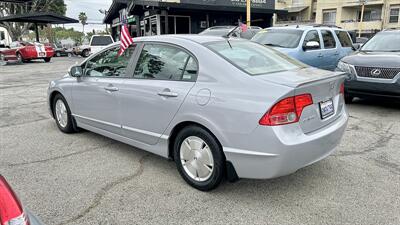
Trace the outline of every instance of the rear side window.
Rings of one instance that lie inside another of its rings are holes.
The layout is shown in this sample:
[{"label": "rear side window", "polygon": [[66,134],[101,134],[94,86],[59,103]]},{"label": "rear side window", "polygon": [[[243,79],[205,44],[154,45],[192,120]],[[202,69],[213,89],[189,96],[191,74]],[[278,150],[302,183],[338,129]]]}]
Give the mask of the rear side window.
[{"label": "rear side window", "polygon": [[94,36],[92,39],[91,45],[94,46],[106,46],[112,43],[113,43],[112,38],[109,36]]},{"label": "rear side window", "polygon": [[336,30],[335,32],[343,48],[344,47],[352,47],[352,42],[347,32],[346,31],[342,31]]},{"label": "rear side window", "polygon": [[141,79],[167,80],[182,81],[195,81],[197,74],[198,67],[197,62],[193,57],[183,50],[179,48],[173,46],[157,44],[146,44],[143,49],[141,53],[134,72],[134,78]]},{"label": "rear side window", "polygon": [[336,42],[333,35],[331,31],[325,30],[321,30],[322,38],[323,38],[324,46],[325,49],[336,48]]},{"label": "rear side window", "polygon": [[[320,45],[320,38],[318,32],[315,30],[311,30],[313,31],[309,31],[306,36],[304,40],[304,41],[303,45],[305,46],[307,42],[314,41],[319,43]],[[315,49],[320,49],[321,47],[317,48]]]}]

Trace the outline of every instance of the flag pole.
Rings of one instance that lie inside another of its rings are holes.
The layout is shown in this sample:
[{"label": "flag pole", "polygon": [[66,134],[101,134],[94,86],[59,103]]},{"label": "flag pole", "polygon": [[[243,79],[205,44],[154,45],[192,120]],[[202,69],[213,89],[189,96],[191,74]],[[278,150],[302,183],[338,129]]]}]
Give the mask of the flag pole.
[{"label": "flag pole", "polygon": [[247,17],[246,22],[247,26],[251,26],[251,0],[247,0],[246,6],[247,10],[246,9]]}]

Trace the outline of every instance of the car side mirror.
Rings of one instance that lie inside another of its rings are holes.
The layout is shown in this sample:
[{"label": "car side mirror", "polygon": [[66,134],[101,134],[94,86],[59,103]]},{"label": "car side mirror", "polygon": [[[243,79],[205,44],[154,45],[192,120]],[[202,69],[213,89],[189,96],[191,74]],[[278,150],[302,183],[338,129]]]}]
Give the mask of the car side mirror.
[{"label": "car side mirror", "polygon": [[83,76],[83,70],[81,66],[72,66],[69,70],[69,75],[73,77],[79,77]]},{"label": "car side mirror", "polygon": [[353,46],[353,50],[357,51],[358,50],[362,47],[362,44],[358,43],[354,43]]},{"label": "car side mirror", "polygon": [[306,43],[303,47],[303,49],[304,51],[309,50],[318,49],[320,48],[320,44],[316,41],[310,41]]}]

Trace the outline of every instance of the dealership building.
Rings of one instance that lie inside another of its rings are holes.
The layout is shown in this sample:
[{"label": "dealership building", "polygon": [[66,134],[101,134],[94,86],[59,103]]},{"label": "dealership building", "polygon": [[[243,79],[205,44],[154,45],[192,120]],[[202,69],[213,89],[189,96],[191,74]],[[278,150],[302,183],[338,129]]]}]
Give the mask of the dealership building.
[{"label": "dealership building", "polygon": [[[245,22],[246,18],[246,0],[151,0],[114,0],[103,22],[111,25],[112,34],[116,40],[119,40],[120,28],[122,18],[126,18],[130,30],[133,36],[145,36],[167,34],[196,34],[212,26],[227,25],[237,25],[239,21]],[[252,0],[252,15],[251,13],[252,26],[268,27],[273,25],[273,13],[284,13],[287,11],[279,10],[275,10],[275,0]]]}]

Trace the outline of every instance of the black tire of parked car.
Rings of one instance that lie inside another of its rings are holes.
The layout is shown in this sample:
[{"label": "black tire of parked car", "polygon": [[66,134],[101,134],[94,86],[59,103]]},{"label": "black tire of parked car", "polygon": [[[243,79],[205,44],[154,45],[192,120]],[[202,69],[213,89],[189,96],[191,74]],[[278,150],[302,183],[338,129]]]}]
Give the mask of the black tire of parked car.
[{"label": "black tire of parked car", "polygon": [[[53,116],[56,122],[57,126],[62,132],[67,133],[75,133],[76,131],[74,128],[72,115],[68,104],[64,97],[60,94],[57,94],[54,98],[52,104],[52,110]],[[64,104],[67,110],[67,125],[64,127],[62,127],[59,123],[57,119],[56,112],[56,104],[58,100],[61,100]]]},{"label": "black tire of parked car", "polygon": [[346,93],[345,92],[344,98],[345,96],[345,103],[347,104],[351,104],[353,102],[354,98],[354,97]]},{"label": "black tire of parked car", "polygon": [[[174,159],[177,166],[178,171],[182,177],[188,184],[197,189],[203,191],[209,191],[214,189],[219,186],[219,185],[223,179],[225,172],[225,157],[219,144],[215,137],[206,130],[198,126],[189,126],[181,130],[177,135],[175,139],[173,150],[174,150]],[[212,153],[214,162],[214,168],[211,177],[205,181],[200,182],[193,179],[186,173],[183,167],[182,163],[180,159],[180,148],[183,142],[186,138],[191,136],[199,137],[204,140],[209,147]]]},{"label": "black tire of parked car", "polygon": [[87,58],[88,57],[90,53],[89,50],[83,50],[82,55],[82,57]]},{"label": "black tire of parked car", "polygon": [[51,58],[44,58],[44,61],[47,63],[51,61]]},{"label": "black tire of parked car", "polygon": [[17,60],[17,62],[20,64],[22,64],[24,61],[21,54],[19,52],[16,54]]}]

